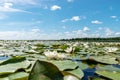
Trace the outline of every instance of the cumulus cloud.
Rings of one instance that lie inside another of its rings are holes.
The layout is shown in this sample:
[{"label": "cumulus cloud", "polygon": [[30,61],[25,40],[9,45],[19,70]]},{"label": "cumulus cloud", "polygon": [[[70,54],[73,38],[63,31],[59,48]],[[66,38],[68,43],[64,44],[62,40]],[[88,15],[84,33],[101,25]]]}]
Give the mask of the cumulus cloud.
[{"label": "cumulus cloud", "polygon": [[69,19],[65,19],[60,22],[65,22],[69,21]]},{"label": "cumulus cloud", "polygon": [[[63,19],[61,22],[73,21],[77,21],[81,20],[81,17],[79,16],[73,16],[72,18],[68,19]],[[84,17],[83,16],[83,18],[84,18]]]},{"label": "cumulus cloud", "polygon": [[61,8],[61,7],[57,5],[53,5],[52,7],[51,5],[51,10],[53,11],[62,9]]},{"label": "cumulus cloud", "polygon": [[91,21],[91,23],[96,24],[102,24],[102,22],[97,20],[93,21]]},{"label": "cumulus cloud", "polygon": [[108,28],[105,29],[106,36],[112,36],[114,33],[115,32]]},{"label": "cumulus cloud", "polygon": [[84,26],[83,31],[86,31],[84,32],[91,30],[87,27],[85,27]]},{"label": "cumulus cloud", "polygon": [[69,20],[74,21],[79,21],[80,20],[80,16],[74,16]]},{"label": "cumulus cloud", "polygon": [[27,12],[19,9],[13,8],[13,3],[5,3],[1,6],[0,7],[0,12]]},{"label": "cumulus cloud", "polygon": [[55,39],[55,40],[58,39],[64,39],[77,38],[92,37],[107,37],[116,36],[120,36],[120,32],[114,32],[108,28],[105,29],[105,34],[101,35],[99,34],[101,33],[97,33],[93,32],[93,33],[86,32],[86,30],[88,31],[87,27],[85,30],[85,28],[82,30],[78,29],[80,30],[67,31],[63,32],[59,32],[47,33],[37,28],[34,28],[36,29],[32,29],[27,31],[22,30],[24,31],[0,31],[0,39],[10,40],[14,39],[12,40],[32,40],[36,39],[41,40],[48,40],[52,39],[50,40]]},{"label": "cumulus cloud", "polygon": [[11,40],[12,39],[16,40],[19,39],[17,40],[24,39],[36,39],[44,37],[42,31],[41,33],[39,29],[32,29],[29,31],[0,31],[0,39],[7,39]]},{"label": "cumulus cloud", "polygon": [[67,2],[74,2],[74,0],[67,0]]},{"label": "cumulus cloud", "polygon": [[116,36],[120,36],[120,32],[116,32],[115,34]]},{"label": "cumulus cloud", "polygon": [[37,0],[0,0],[0,3],[9,3],[20,4],[18,5],[23,4],[29,4],[33,5],[37,4],[36,1]]},{"label": "cumulus cloud", "polygon": [[114,19],[118,17],[116,16],[109,16]]}]

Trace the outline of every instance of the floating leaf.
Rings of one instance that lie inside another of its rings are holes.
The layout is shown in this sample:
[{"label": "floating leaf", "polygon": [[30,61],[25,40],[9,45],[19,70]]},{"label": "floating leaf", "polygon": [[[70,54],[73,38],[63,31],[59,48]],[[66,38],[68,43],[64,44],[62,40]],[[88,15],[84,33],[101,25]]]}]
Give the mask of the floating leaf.
[{"label": "floating leaf", "polygon": [[[65,68],[61,68],[61,67],[63,67],[60,65],[57,65],[57,66],[49,62],[45,61],[41,61],[37,60],[29,76],[29,80],[41,80],[39,79],[46,80],[70,80],[71,77],[72,79],[73,80],[77,80],[81,79],[84,75],[81,69],[79,68],[77,68],[73,67],[75,68],[71,67],[74,68],[72,69],[69,67],[65,67],[68,66],[70,65],[63,66]],[[60,70],[65,70],[67,71],[60,71],[58,68],[60,68],[62,69]],[[56,62],[55,60],[54,64]],[[58,64],[58,62],[56,63]],[[63,61],[62,63],[64,63]],[[60,67],[57,67],[58,66]]]},{"label": "floating leaf", "polygon": [[0,77],[0,80],[28,80],[28,78],[29,74],[25,72],[17,72],[12,74],[11,74],[5,77]]},{"label": "floating leaf", "polygon": [[53,63],[55,65],[62,71],[66,69],[74,69],[78,66],[77,62],[73,62],[68,60],[57,61],[53,60],[49,62]]},{"label": "floating leaf", "polygon": [[81,70],[82,69],[83,70],[88,68],[89,66],[87,64],[83,63],[78,63]]},{"label": "floating leaf", "polygon": [[28,80],[28,78],[29,74],[25,72],[19,72],[12,74],[9,76],[9,80]]},{"label": "floating leaf", "polygon": [[0,80],[9,80],[9,78],[7,77],[2,77],[4,78],[0,78]]},{"label": "floating leaf", "polygon": [[61,73],[68,75],[74,76],[78,78],[79,79],[81,79],[84,75],[84,74],[80,68],[76,68],[78,69],[64,71]]},{"label": "floating leaf", "polygon": [[105,67],[101,67],[97,68],[97,69],[96,73],[109,79],[115,80],[119,80],[120,78],[120,69],[112,66],[103,66]]},{"label": "floating leaf", "polygon": [[106,64],[117,64],[118,62],[114,59],[117,59],[111,56],[109,56],[105,55],[107,56],[98,56],[90,57],[89,60],[93,60],[94,61]]},{"label": "floating leaf", "polygon": [[46,80],[63,80],[63,75],[62,74],[56,66],[51,63],[45,61],[41,61],[37,60],[30,74],[29,79],[30,80],[41,80],[39,79]]},{"label": "floating leaf", "polygon": [[114,80],[120,80],[120,73],[116,72],[104,71],[96,71],[96,73],[100,75],[108,78]]},{"label": "floating leaf", "polygon": [[30,64],[29,60],[28,62],[24,57],[14,57],[16,58],[12,58],[1,63],[0,66],[0,75],[3,75],[13,73],[18,70],[20,69],[24,69],[23,70],[28,68]]}]

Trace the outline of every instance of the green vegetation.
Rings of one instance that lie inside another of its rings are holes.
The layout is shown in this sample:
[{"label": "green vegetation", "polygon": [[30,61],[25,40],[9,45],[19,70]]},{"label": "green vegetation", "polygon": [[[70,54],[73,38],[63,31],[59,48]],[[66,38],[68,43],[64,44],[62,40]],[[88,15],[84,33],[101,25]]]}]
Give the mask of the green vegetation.
[{"label": "green vegetation", "polygon": [[[93,79],[102,80],[110,79],[115,80],[119,80],[120,70],[120,43],[118,42],[92,42],[74,41],[0,41],[1,44],[0,49],[0,80],[95,80]],[[89,75],[85,73],[89,72]],[[89,71],[89,70],[93,70],[94,71]],[[97,75],[97,77],[94,76]]]},{"label": "green vegetation", "polygon": [[62,39],[62,41],[80,41],[87,42],[85,41],[92,42],[120,42],[120,37],[112,37],[110,38],[78,38],[66,39]]}]

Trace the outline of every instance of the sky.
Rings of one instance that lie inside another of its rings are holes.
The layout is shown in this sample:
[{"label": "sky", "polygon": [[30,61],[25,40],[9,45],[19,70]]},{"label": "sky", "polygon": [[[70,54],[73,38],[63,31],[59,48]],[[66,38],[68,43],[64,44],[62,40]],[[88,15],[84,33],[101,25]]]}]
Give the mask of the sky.
[{"label": "sky", "polygon": [[93,37],[120,37],[120,4],[119,6],[120,0],[0,0],[0,39],[7,39],[11,40],[15,39],[21,40],[26,39],[24,40],[35,39],[45,40],[52,39],[67,39],[74,38]]}]

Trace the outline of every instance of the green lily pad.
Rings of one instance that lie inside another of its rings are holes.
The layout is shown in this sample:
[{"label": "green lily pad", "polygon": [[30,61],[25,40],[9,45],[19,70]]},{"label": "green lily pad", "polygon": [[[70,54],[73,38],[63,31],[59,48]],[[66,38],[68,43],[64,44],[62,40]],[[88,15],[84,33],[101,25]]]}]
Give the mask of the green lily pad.
[{"label": "green lily pad", "polygon": [[114,80],[120,80],[120,73],[116,72],[104,71],[96,71],[96,73],[100,75],[108,78]]},{"label": "green lily pad", "polygon": [[49,61],[55,65],[62,71],[66,69],[75,69],[78,65],[78,63],[76,62],[68,61],[70,60],[57,61],[51,60],[53,61]]},{"label": "green lily pad", "polygon": [[[29,79],[27,80],[41,80],[39,79],[46,80],[70,80],[71,77],[72,79],[73,80],[77,80],[81,79],[84,75],[81,69],[79,68],[74,68],[76,67],[72,68],[74,67],[71,68],[66,66],[70,66],[68,65],[64,66],[66,67],[59,65],[58,64],[59,61],[56,61],[58,62],[55,61],[47,62],[49,61],[43,61],[37,60],[29,76]],[[56,67],[55,62],[57,63],[57,65]],[[64,70],[65,71],[60,71],[60,70]],[[62,62],[62,63],[66,63],[64,62]],[[60,67],[64,67],[65,68],[63,68]],[[62,68],[61,69],[60,69],[58,68]],[[55,63],[51,63],[53,62]],[[67,63],[67,60],[66,62]]]},{"label": "green lily pad", "polygon": [[105,71],[105,70],[113,72],[113,71],[120,72],[120,68],[115,67],[111,65],[107,65],[109,66],[99,67],[95,68],[100,71]]},{"label": "green lily pad", "polygon": [[101,67],[97,68],[97,69],[96,73],[109,79],[115,80],[119,80],[120,78],[120,69],[112,66],[103,66],[105,67]]},{"label": "green lily pad", "polygon": [[8,76],[4,77],[0,77],[0,80],[28,80],[28,78],[29,74],[25,72],[18,72],[11,74]]},{"label": "green lily pad", "polygon": [[117,59],[111,56],[106,56],[108,55],[104,56],[98,56],[90,57],[89,60],[91,60],[102,63],[107,64],[118,64],[118,61],[115,60]]},{"label": "green lily pad", "polygon": [[30,61],[31,64],[30,65],[27,69],[24,70],[29,73],[30,73],[35,63],[35,61]]},{"label": "green lily pad", "polygon": [[19,72],[12,74],[9,76],[9,80],[28,80],[28,78],[29,74],[25,72]]},{"label": "green lily pad", "polygon": [[62,74],[56,66],[51,63],[45,61],[41,61],[37,60],[29,76],[29,79],[27,80],[41,80],[39,79],[46,80],[63,80],[63,75]]},{"label": "green lily pad", "polygon": [[87,69],[89,66],[87,64],[83,63],[78,63],[81,70]]},{"label": "green lily pad", "polygon": [[78,69],[64,71],[62,72],[63,74],[68,76],[69,75],[77,77],[79,79],[81,79],[84,75],[83,71],[79,68],[76,68]]},{"label": "green lily pad", "polygon": [[9,78],[7,77],[2,77],[4,78],[0,78],[0,80],[9,80]]},{"label": "green lily pad", "polygon": [[0,66],[0,75],[3,75],[13,73],[20,69],[24,69],[23,70],[28,68],[30,64],[29,60],[28,62],[24,57],[14,57],[16,58],[12,58],[1,63]]}]

